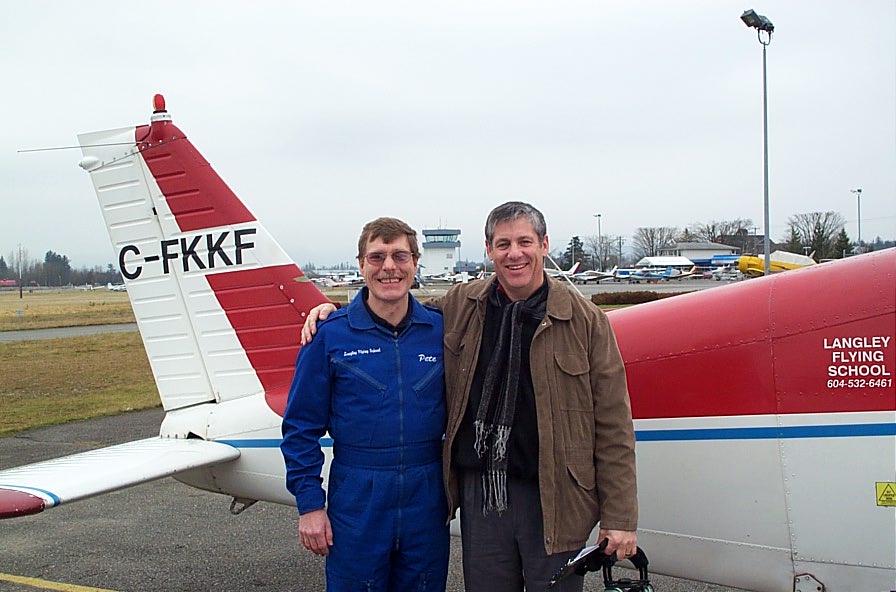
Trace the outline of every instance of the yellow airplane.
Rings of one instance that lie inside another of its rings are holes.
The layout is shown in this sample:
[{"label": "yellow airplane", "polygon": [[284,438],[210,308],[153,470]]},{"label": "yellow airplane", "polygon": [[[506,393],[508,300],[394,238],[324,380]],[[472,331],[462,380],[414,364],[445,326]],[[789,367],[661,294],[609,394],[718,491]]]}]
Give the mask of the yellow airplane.
[{"label": "yellow airplane", "polygon": [[[773,273],[790,270],[818,264],[811,256],[800,255],[784,251],[775,251],[769,255],[769,272]],[[738,268],[740,272],[753,277],[759,277],[764,275],[764,255],[755,256],[745,255],[738,258]]]}]

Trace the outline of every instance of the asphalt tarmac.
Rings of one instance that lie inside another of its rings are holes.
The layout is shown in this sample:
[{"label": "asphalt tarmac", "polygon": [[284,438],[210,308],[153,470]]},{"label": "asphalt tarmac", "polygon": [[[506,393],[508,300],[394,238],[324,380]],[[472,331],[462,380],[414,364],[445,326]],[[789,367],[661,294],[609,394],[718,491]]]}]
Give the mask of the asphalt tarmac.
[{"label": "asphalt tarmac", "polygon": [[[260,502],[236,517],[229,513],[230,498],[190,488],[169,477],[158,481],[54,508],[36,516],[0,521],[0,592],[33,592],[38,589],[68,592],[181,591],[189,592],[296,591],[325,591],[324,561],[301,548],[296,534],[297,516],[294,508]],[[0,440],[0,469],[12,467],[156,435],[164,413],[158,409],[26,431]],[[654,575],[650,578],[656,592],[739,592],[732,588]],[[97,332],[97,327],[69,328],[63,336],[51,330],[43,332],[5,332],[0,341],[60,337]],[[459,538],[453,538],[447,591],[464,591]],[[586,575],[585,592],[604,590],[599,574]],[[718,284],[693,281],[691,288],[704,289]],[[112,330],[135,330],[135,325],[121,325]],[[635,572],[620,570],[619,576],[635,577]],[[596,291],[597,286],[587,286],[587,294]]]},{"label": "asphalt tarmac", "polygon": [[[324,591],[323,560],[300,548],[296,534],[297,516],[293,508],[260,502],[236,517],[229,513],[229,498],[191,488],[171,478],[46,510],[41,514],[0,522],[0,592],[33,592],[37,590],[61,590],[67,592],[128,591],[238,592],[243,591]],[[159,409],[32,430],[0,439],[0,469],[156,435],[164,413]],[[737,592],[731,588],[656,576],[651,578],[657,592]],[[463,591],[459,538],[453,538],[448,591]],[[585,588],[589,592],[604,590],[598,574],[587,574]]]}]

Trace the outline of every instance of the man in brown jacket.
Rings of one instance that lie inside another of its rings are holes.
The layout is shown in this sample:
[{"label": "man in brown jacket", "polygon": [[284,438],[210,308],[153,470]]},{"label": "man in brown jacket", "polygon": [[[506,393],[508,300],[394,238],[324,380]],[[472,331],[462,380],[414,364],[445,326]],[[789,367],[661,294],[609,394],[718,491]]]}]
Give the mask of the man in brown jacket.
[{"label": "man in brown jacket", "polygon": [[[493,209],[485,227],[487,254],[494,264],[496,280],[457,285],[436,303],[444,312],[444,351],[448,420],[442,456],[451,518],[460,506],[465,588],[469,592],[509,592],[545,590],[552,575],[584,546],[592,529],[600,521],[599,540],[608,539],[607,553],[627,558],[636,552],[637,502],[633,426],[623,363],[611,328],[604,313],[545,274],[542,262],[550,247],[542,213],[527,203],[508,202]],[[563,580],[555,590],[582,591],[584,579],[577,576]]]}]

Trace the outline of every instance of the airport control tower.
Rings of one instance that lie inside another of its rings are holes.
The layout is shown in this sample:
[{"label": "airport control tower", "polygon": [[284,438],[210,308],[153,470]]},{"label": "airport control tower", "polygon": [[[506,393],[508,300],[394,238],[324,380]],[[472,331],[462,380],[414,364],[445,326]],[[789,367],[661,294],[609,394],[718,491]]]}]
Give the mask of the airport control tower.
[{"label": "airport control tower", "polygon": [[423,267],[422,273],[426,275],[451,274],[455,273],[454,268],[458,261],[459,249],[462,243],[459,241],[460,229],[426,229],[422,230],[423,237],[422,252],[420,263]]}]

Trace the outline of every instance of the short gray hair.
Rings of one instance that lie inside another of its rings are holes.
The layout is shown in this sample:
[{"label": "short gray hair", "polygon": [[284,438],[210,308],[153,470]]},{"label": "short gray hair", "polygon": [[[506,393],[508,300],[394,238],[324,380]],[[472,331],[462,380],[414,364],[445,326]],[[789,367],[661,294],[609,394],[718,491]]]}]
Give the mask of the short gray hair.
[{"label": "short gray hair", "polygon": [[500,205],[494,208],[487,217],[485,228],[485,237],[488,244],[491,245],[493,240],[496,226],[501,223],[512,222],[520,218],[524,218],[530,222],[537,235],[539,242],[542,242],[547,234],[546,223],[543,214],[537,209],[528,203],[515,201],[511,201]]}]

